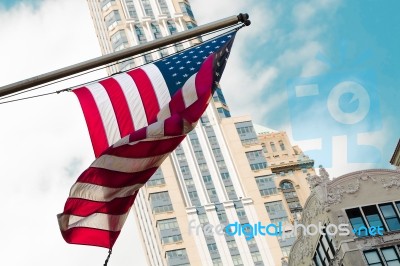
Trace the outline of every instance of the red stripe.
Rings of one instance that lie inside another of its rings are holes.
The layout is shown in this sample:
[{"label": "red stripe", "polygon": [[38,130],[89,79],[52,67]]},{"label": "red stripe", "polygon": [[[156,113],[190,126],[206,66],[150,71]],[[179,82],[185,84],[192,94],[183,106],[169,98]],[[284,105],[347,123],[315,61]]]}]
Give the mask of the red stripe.
[{"label": "red stripe", "polygon": [[62,235],[66,242],[72,244],[76,244],[96,246],[107,248],[111,248],[114,244],[120,233],[120,231],[109,231],[92,228],[80,227],[75,227],[65,231],[61,231]]},{"label": "red stripe", "polygon": [[78,98],[82,108],[87,125],[89,132],[95,155],[96,158],[100,156],[101,153],[109,147],[109,144],[107,138],[106,132],[104,126],[102,122],[101,116],[96,103],[93,96],[88,88],[84,87],[78,89],[72,90]]},{"label": "red stripe", "polygon": [[185,103],[184,101],[182,89],[179,89],[173,96],[169,104],[169,107],[171,115],[174,114],[181,112],[185,109]]},{"label": "red stripe", "polygon": [[210,55],[204,62],[200,68],[196,76],[195,83],[196,90],[198,98],[198,100],[196,101],[182,112],[182,117],[190,123],[195,123],[201,116],[205,111],[210,100],[212,95],[212,89],[214,85],[213,82],[213,65],[214,55]]},{"label": "red stripe", "polygon": [[[113,148],[113,147],[104,152],[103,154],[112,155],[120,157],[129,158],[144,158],[162,155],[173,151],[186,136],[179,135],[168,139],[161,140],[157,140],[145,141],[139,142],[133,145],[124,145],[119,147]],[[177,121],[174,120],[169,122],[169,128],[176,126],[178,127],[175,132],[182,132],[182,124],[181,120]],[[171,131],[171,129],[168,130]]]},{"label": "red stripe", "polygon": [[157,97],[151,82],[144,70],[140,69],[135,69],[126,73],[131,76],[135,83],[137,87],[142,100],[146,115],[148,124],[155,122],[157,115],[160,110]]},{"label": "red stripe", "polygon": [[154,173],[158,169],[155,167],[142,171],[134,173],[127,173],[117,172],[105,169],[100,168],[96,168],[90,167],[83,172],[78,178],[77,182],[86,183],[113,188],[119,188],[134,185],[138,183],[145,183]]},{"label": "red stripe", "polygon": [[119,129],[121,136],[121,138],[133,132],[134,128],[133,122],[128,105],[127,101],[119,83],[113,78],[109,78],[98,82],[104,87],[107,92],[113,107],[116,118],[118,123]]},{"label": "red stripe", "polygon": [[94,213],[103,213],[113,215],[121,215],[127,213],[130,209],[136,197],[137,193],[136,191],[135,194],[131,196],[120,198],[116,198],[108,202],[99,202],[76,198],[68,198],[65,205],[63,214],[67,214],[86,217]]}]

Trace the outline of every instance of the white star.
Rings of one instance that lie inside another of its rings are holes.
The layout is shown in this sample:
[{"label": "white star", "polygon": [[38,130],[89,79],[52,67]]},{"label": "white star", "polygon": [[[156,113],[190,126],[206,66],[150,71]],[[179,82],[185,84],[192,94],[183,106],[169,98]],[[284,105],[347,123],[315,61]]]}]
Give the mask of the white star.
[{"label": "white star", "polygon": [[216,74],[217,77],[220,75],[217,71]]},{"label": "white star", "polygon": [[170,67],[169,70],[175,69],[174,68],[174,67]]},{"label": "white star", "polygon": [[206,59],[207,57],[208,56],[204,56],[203,59]]},{"label": "white star", "polygon": [[174,60],[178,58],[179,57],[173,57],[172,59]]},{"label": "white star", "polygon": [[185,62],[188,64],[189,64],[192,62],[190,61]]},{"label": "white star", "polygon": [[214,47],[217,49],[221,47],[219,46]]},{"label": "white star", "polygon": [[198,65],[202,63],[201,62],[197,62]]},{"label": "white star", "polygon": [[226,52],[229,53],[230,52],[228,48],[226,48]]},{"label": "white star", "polygon": [[232,36],[233,35],[228,35],[227,38],[231,38]]},{"label": "white star", "polygon": [[202,50],[200,51],[199,52],[199,53],[203,53],[205,51]]},{"label": "white star", "polygon": [[186,56],[181,57],[183,58],[187,58],[189,56],[184,55]]},{"label": "white star", "polygon": [[180,85],[182,83],[179,81],[175,83],[177,84],[175,85]]},{"label": "white star", "polygon": [[181,70],[185,68],[186,67],[181,66],[183,67],[178,68],[180,69],[181,69]]},{"label": "white star", "polygon": [[177,73],[175,73],[171,75],[174,77],[177,76]]},{"label": "white star", "polygon": [[200,49],[202,47],[199,46],[197,47],[196,48],[196,49]]},{"label": "white star", "polygon": [[211,46],[208,45],[204,48],[209,48]]},{"label": "white star", "polygon": [[213,41],[212,42],[212,43],[216,43],[216,40],[215,40]]},{"label": "white star", "polygon": [[[171,63],[169,62],[168,62],[164,64],[166,64],[167,65]],[[164,59],[163,61],[165,61]]]},{"label": "white star", "polygon": [[193,51],[188,52],[191,54],[195,52]]},{"label": "white star", "polygon": [[209,54],[212,54],[214,52],[210,51]]},{"label": "white star", "polygon": [[220,66],[220,62],[217,62],[217,66],[219,67]]},{"label": "white star", "polygon": [[177,61],[176,64],[178,64],[182,61]]},{"label": "white star", "polygon": [[184,74],[183,77],[188,77],[188,74]]},{"label": "white star", "polygon": [[221,42],[221,43],[225,43],[227,41],[224,40],[222,41]]},{"label": "white star", "polygon": [[192,71],[194,71],[196,69],[192,67],[192,68],[189,69]]},{"label": "white star", "polygon": [[193,56],[193,58],[197,58],[199,56]]}]

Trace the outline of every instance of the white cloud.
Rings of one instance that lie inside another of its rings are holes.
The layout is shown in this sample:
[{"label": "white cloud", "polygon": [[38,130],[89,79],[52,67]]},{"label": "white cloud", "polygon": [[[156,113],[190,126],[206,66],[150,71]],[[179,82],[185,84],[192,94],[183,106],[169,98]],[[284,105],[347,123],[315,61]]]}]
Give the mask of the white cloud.
[{"label": "white cloud", "polygon": [[[1,105],[0,106],[0,175],[2,183],[0,187],[1,238],[0,247],[3,265],[102,265],[107,255],[107,250],[102,248],[66,244],[59,231],[56,214],[62,211],[71,186],[75,181],[78,174],[88,167],[94,158],[84,119],[77,99],[71,92]],[[37,10],[26,4],[20,4],[10,11],[0,10],[0,33],[2,37],[0,53],[0,86],[14,82],[99,56],[100,52],[86,1],[69,1],[45,0]],[[110,262],[117,265],[147,264],[134,223],[134,218],[131,214],[116,244]],[[35,93],[42,93],[58,90],[85,82],[107,74],[103,71],[97,73],[42,89]]]}]

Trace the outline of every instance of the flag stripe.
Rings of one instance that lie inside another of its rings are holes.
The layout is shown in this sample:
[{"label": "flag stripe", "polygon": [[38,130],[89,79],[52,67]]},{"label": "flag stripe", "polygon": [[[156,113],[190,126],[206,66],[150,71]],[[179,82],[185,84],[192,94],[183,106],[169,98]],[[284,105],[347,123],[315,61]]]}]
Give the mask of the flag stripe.
[{"label": "flag stripe", "polygon": [[107,138],[105,129],[103,123],[98,122],[102,120],[94,98],[91,93],[86,87],[83,87],[78,89],[72,90],[77,96],[82,108],[89,132],[96,159],[105,149],[109,148],[109,144]]},{"label": "flag stripe", "polygon": [[130,115],[130,112],[127,101],[119,83],[113,78],[109,78],[99,82],[105,89],[108,95],[112,105],[117,121],[120,134],[119,139],[131,133],[134,129],[132,118]]},{"label": "flag stripe", "polygon": [[[119,188],[121,187],[133,185],[137,183],[145,183],[154,173],[157,169],[157,167],[153,167],[143,171],[138,171],[134,173],[125,173],[99,168],[89,168],[84,171],[79,177],[77,182],[88,183],[115,188]],[[105,176],[109,178],[100,178]]]},{"label": "flag stripe", "polygon": [[107,202],[112,200],[116,198],[121,198],[131,196],[145,184],[139,183],[130,186],[126,186],[122,188],[111,188],[92,184],[76,182],[71,189],[69,197],[72,198],[77,198],[94,201]]},{"label": "flag stripe", "polygon": [[147,120],[147,123],[150,124],[154,122],[160,109],[155,91],[149,78],[145,72],[141,69],[135,69],[126,73],[132,77],[132,78],[136,84],[142,101],[144,106]]},{"label": "flag stripe", "polygon": [[116,215],[120,215],[128,212],[135,199],[137,192],[135,194],[127,197],[121,198],[116,198],[108,202],[102,202],[85,200],[77,198],[68,198],[67,203],[66,201],[65,207],[64,214],[71,214],[79,216],[85,217],[93,213],[106,213]]},{"label": "flag stripe", "polygon": [[74,215],[64,214],[59,218],[61,229],[65,231],[66,230],[77,227],[88,227],[102,230],[113,231],[120,231],[128,215],[128,211],[127,213],[120,215],[116,215],[101,213],[94,213],[90,215],[85,217]]},{"label": "flag stripe", "polygon": [[114,143],[120,139],[120,133],[117,120],[116,118],[116,114],[114,113],[114,109],[111,102],[106,90],[100,83],[94,83],[86,86],[92,94],[95,101],[101,117],[101,120],[97,123],[103,123],[103,125],[107,125],[105,128],[108,143],[110,145]]},{"label": "flag stripe", "polygon": [[100,247],[109,248],[113,246],[120,233],[120,231],[117,232],[107,231],[91,228],[84,228],[76,227],[66,231],[62,231],[62,235],[66,242],[72,244],[91,245]]},{"label": "flag stripe", "polygon": [[161,109],[168,104],[171,99],[171,96],[166,83],[162,74],[156,65],[152,64],[147,64],[149,65],[144,65],[142,68],[150,79],[156,95],[160,109]]},{"label": "flag stripe", "polygon": [[133,122],[135,130],[142,128],[148,125],[145,111],[138,89],[134,81],[131,76],[125,73],[113,76],[118,82],[121,87],[126,99],[129,99],[128,104],[129,111],[131,115]]},{"label": "flag stripe", "polygon": [[196,74],[194,74],[187,80],[182,88],[182,93],[185,104],[186,108],[187,107],[194,103],[198,98],[196,91],[191,88],[195,87]]},{"label": "flag stripe", "polygon": [[143,171],[151,168],[160,166],[164,158],[168,156],[168,153],[166,156],[165,154],[146,158],[126,158],[110,155],[104,154],[97,159],[92,163],[91,167],[108,169],[109,170],[122,172],[127,173],[133,173],[139,171]]}]

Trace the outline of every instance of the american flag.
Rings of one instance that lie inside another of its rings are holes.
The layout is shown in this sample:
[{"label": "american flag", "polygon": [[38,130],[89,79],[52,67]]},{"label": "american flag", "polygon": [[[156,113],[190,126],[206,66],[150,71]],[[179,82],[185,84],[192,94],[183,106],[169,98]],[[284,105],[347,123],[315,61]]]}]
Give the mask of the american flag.
[{"label": "american flag", "polygon": [[65,241],[69,243],[89,245],[112,248],[120,232],[139,189],[146,183],[165,159],[195,126],[198,120],[204,112],[221,77],[235,36],[234,31],[164,59],[73,90],[79,100],[86,120],[96,159],[89,168],[84,171],[72,187],[63,212],[58,215],[59,226]]}]

